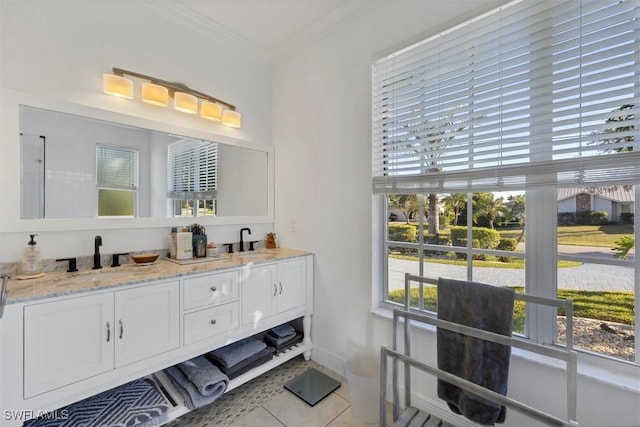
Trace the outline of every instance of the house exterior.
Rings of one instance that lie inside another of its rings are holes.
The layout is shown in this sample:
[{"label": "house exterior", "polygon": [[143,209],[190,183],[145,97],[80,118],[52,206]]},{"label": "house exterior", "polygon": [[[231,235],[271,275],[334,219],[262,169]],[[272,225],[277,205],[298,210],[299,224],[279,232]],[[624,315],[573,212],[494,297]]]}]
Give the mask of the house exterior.
[{"label": "house exterior", "polygon": [[630,214],[634,212],[635,195],[632,186],[612,186],[614,187],[568,188],[563,188],[558,190],[558,213],[574,213],[602,211],[607,212],[609,221],[614,222],[623,222],[622,214]]}]

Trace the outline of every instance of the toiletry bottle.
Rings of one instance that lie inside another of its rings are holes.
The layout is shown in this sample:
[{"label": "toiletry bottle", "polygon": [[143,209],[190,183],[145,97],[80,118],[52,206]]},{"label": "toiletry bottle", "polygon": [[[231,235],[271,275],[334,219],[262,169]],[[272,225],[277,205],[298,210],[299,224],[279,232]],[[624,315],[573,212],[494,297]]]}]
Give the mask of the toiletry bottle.
[{"label": "toiletry bottle", "polygon": [[177,249],[177,227],[173,227],[172,226],[171,231],[169,238],[169,244],[170,242],[169,250],[170,258],[172,259],[176,259]]},{"label": "toiletry bottle", "polygon": [[177,240],[177,246],[176,259],[189,259],[193,258],[192,234],[187,227],[183,227],[181,231],[176,234]]},{"label": "toiletry bottle", "polygon": [[27,246],[24,251],[22,261],[22,273],[29,276],[34,275],[40,274],[42,270],[40,249],[37,246],[37,242],[35,242],[34,238],[38,234],[30,234],[30,240]]}]

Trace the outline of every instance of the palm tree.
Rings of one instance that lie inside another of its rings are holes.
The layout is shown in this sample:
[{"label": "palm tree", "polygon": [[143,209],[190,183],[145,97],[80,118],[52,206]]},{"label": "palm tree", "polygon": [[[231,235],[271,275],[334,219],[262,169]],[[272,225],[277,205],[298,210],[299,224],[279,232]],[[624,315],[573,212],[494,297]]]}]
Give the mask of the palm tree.
[{"label": "palm tree", "polygon": [[[609,128],[597,133],[610,134],[616,132],[629,132],[634,130],[634,113],[624,114],[625,110],[633,110],[635,104],[625,104],[616,109],[616,110],[621,112],[619,116],[615,117],[611,117],[606,120],[606,123],[610,123],[617,127],[613,128]],[[596,141],[593,143],[602,144],[621,144],[625,142],[629,143],[629,145],[615,148],[614,151],[619,152],[633,151],[633,148],[630,146],[634,139],[633,135],[626,135],[626,136],[607,138]]]},{"label": "palm tree", "polygon": [[461,211],[466,208],[467,200],[467,195],[464,193],[453,193],[444,197],[441,201],[445,204],[445,209],[449,211],[453,211],[454,217],[453,225],[458,225],[458,221]]},{"label": "palm tree", "polygon": [[485,216],[489,223],[489,228],[494,229],[494,222],[496,218],[500,213],[507,214],[509,209],[504,203],[504,199],[500,197],[496,199],[492,193],[476,193],[474,196],[475,206],[476,206],[474,214],[475,217]]}]

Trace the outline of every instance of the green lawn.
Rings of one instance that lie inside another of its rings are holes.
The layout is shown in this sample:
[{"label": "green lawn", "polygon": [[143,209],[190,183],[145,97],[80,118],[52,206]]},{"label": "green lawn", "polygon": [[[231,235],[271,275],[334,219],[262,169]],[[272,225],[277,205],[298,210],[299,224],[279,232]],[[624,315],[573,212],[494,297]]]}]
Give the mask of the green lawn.
[{"label": "green lawn", "polygon": [[567,245],[590,246],[594,246],[612,248],[616,246],[615,242],[624,236],[634,237],[632,225],[626,224],[624,225],[586,225],[564,226],[558,227],[558,244]]},{"label": "green lawn", "polygon": [[[562,299],[573,298],[574,317],[601,320],[634,325],[634,292],[609,292],[583,291],[558,289],[558,298]],[[424,291],[424,300],[425,310],[436,312],[437,290],[435,286],[425,286]],[[520,332],[524,331],[524,318],[525,312],[524,303],[516,300],[514,310],[514,331]],[[388,300],[393,302],[404,303],[404,289],[389,291]],[[411,307],[417,307],[419,295],[417,288],[411,288]],[[514,287],[515,292],[523,292],[525,288],[519,287]],[[559,310],[558,315],[564,315],[563,311]]]}]

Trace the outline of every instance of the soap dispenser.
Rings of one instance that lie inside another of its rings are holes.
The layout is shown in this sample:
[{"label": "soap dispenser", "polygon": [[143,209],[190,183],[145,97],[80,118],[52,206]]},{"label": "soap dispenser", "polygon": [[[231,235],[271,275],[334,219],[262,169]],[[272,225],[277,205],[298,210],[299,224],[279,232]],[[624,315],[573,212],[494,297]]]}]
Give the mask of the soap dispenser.
[{"label": "soap dispenser", "polygon": [[31,276],[40,274],[42,269],[41,260],[41,255],[40,250],[37,246],[37,242],[33,239],[38,234],[31,234],[30,239],[24,251],[22,261],[22,271],[23,275],[27,276]]}]

